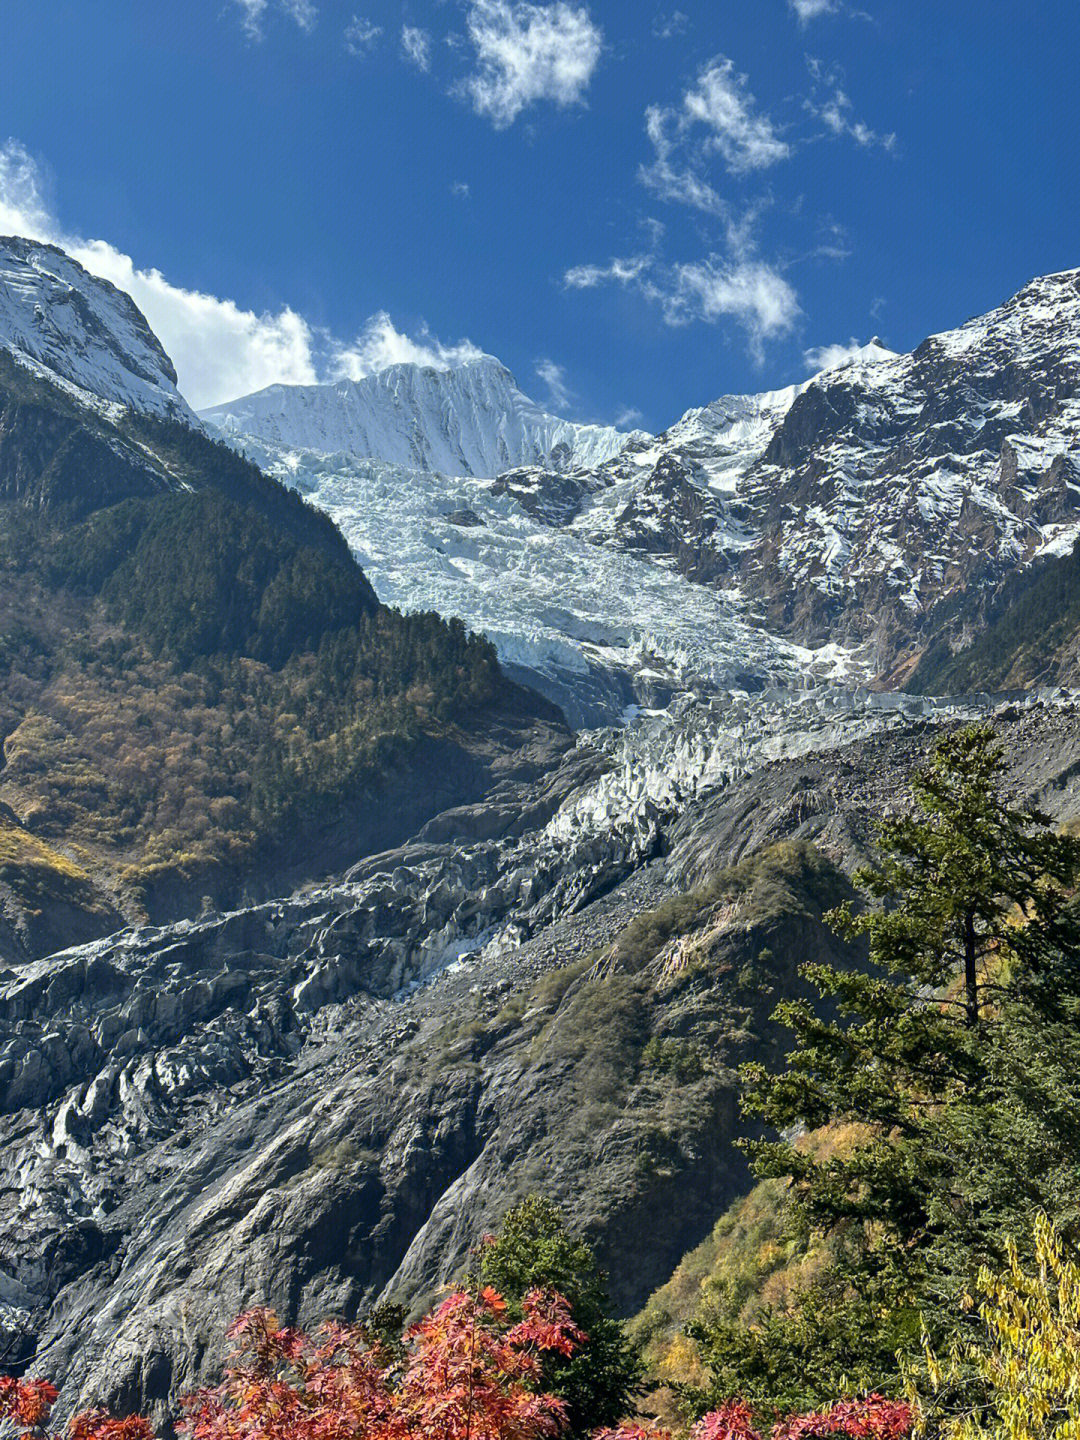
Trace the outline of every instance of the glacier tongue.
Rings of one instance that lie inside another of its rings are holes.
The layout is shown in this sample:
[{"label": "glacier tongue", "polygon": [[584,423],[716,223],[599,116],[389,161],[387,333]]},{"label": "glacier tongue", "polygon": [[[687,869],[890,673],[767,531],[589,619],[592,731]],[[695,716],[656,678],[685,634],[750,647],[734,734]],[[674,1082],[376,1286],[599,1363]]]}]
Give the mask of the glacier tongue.
[{"label": "glacier tongue", "polygon": [[443,370],[411,363],[394,365],[359,380],[344,379],[329,385],[276,385],[241,399],[204,410],[200,416],[230,436],[241,434],[269,443],[325,452],[343,452],[423,471],[489,478],[520,465],[545,464],[558,469],[602,464],[620,451],[630,436],[612,427],[576,424],[548,414],[520,391],[508,370],[492,357],[482,356]]},{"label": "glacier tongue", "polygon": [[94,276],[57,247],[18,237],[0,237],[0,346],[33,371],[55,383],[95,411],[118,406],[194,425],[198,423],[177,389],[174,367],[140,311],[130,297],[107,281]]},{"label": "glacier tongue", "polygon": [[[244,453],[270,474],[301,491],[338,524],[382,601],[406,610],[455,615],[491,639],[507,669],[560,704],[572,725],[591,727],[620,721],[637,706],[665,706],[674,693],[781,686],[798,688],[850,674],[854,661],[840,646],[813,651],[767,633],[750,620],[736,595],[689,581],[676,570],[613,545],[598,543],[590,523],[557,529],[525,510],[513,493],[487,481],[465,477],[451,478],[346,455],[298,451],[234,436]],[[606,490],[596,499],[601,511],[609,500]],[[601,524],[592,510],[583,518]]]}]

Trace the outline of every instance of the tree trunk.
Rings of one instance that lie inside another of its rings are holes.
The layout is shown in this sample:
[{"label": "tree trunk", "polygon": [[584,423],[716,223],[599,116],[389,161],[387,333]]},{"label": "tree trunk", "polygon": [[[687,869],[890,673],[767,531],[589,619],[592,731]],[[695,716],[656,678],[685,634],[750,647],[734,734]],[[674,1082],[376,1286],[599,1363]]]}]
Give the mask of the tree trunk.
[{"label": "tree trunk", "polygon": [[965,914],[964,927],[965,976],[967,1023],[970,1028],[977,1028],[979,1021],[979,1002],[976,963],[976,938],[974,913],[970,911]]}]

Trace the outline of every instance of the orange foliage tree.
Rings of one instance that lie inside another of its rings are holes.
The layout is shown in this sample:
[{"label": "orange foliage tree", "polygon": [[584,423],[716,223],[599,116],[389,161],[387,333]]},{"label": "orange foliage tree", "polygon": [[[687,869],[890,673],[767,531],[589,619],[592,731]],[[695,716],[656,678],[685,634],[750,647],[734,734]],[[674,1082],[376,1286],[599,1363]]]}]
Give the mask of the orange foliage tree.
[{"label": "orange foliage tree", "polygon": [[[555,1291],[532,1291],[522,1300],[520,1321],[511,1323],[504,1299],[489,1286],[478,1293],[455,1292],[404,1334],[402,1347],[391,1347],[365,1327],[328,1323],[314,1336],[280,1324],[273,1312],[257,1308],[242,1315],[227,1332],[237,1342],[220,1385],[182,1398],[186,1417],[179,1427],[190,1440],[555,1440],[567,1426],[566,1402],[539,1389],[545,1355],[570,1355],[588,1338],[574,1322],[567,1300]],[[874,1394],[864,1399],[845,1399],[821,1411],[776,1420],[768,1440],[909,1440],[913,1416],[908,1404]],[[0,1377],[0,1437],[11,1433],[23,1440],[54,1440],[47,1427],[58,1390],[46,1380]],[[115,1418],[102,1410],[79,1413],[68,1426],[68,1440],[153,1440],[153,1429],[144,1417]],[[688,1440],[761,1440],[749,1404],[734,1400],[702,1417],[691,1429]],[[635,1423],[597,1431],[592,1440],[673,1440],[669,1432]]]}]

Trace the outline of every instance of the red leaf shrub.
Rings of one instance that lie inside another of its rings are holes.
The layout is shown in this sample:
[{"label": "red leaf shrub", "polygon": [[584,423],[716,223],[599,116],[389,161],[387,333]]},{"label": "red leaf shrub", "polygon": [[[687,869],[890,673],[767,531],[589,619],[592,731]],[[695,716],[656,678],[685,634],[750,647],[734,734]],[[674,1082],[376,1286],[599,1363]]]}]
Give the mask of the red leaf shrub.
[{"label": "red leaf shrub", "polygon": [[540,1353],[551,1350],[569,1356],[585,1337],[573,1321],[566,1300],[555,1293],[533,1292],[524,1298],[522,1320],[510,1328],[503,1298],[489,1287],[477,1295],[455,1292],[406,1333],[404,1359],[388,1356],[362,1327],[327,1324],[316,1339],[280,1325],[271,1312],[258,1309],[241,1316],[228,1333],[239,1343],[220,1386],[185,1399],[188,1417],[184,1427],[191,1440],[377,1440],[541,1440],[559,1435],[565,1424],[564,1402],[529,1387],[540,1378]]},{"label": "red leaf shrub", "polygon": [[[545,1352],[569,1356],[588,1338],[574,1322],[567,1300],[553,1291],[534,1291],[523,1297],[521,1322],[510,1326],[504,1299],[488,1286],[477,1295],[455,1291],[404,1335],[403,1350],[391,1352],[363,1327],[329,1323],[314,1337],[280,1324],[273,1312],[257,1308],[240,1316],[227,1333],[237,1343],[220,1385],[182,1398],[187,1417],[179,1427],[190,1440],[556,1440],[566,1425],[566,1406],[560,1398],[537,1391]],[[914,1419],[909,1405],[873,1393],[864,1399],[844,1399],[822,1410],[776,1421],[768,1440],[909,1440]],[[46,1429],[58,1391],[48,1380],[0,1377],[0,1437],[13,1431],[24,1440],[52,1440]],[[100,1410],[77,1414],[68,1427],[67,1440],[155,1440],[149,1421],[137,1415],[119,1420]],[[760,1440],[749,1404],[734,1399],[699,1419],[687,1440]],[[596,1432],[591,1440],[673,1440],[669,1431],[632,1422]]]},{"label": "red leaf shrub", "polygon": [[19,1380],[12,1377],[0,1376],[0,1422],[12,1422],[28,1431],[40,1429],[45,1424],[58,1393],[55,1386],[43,1379]]},{"label": "red leaf shrub", "polygon": [[864,1399],[839,1401],[825,1410],[787,1418],[772,1428],[772,1440],[815,1440],[819,1437],[843,1436],[850,1440],[905,1440],[912,1430],[913,1414],[910,1406],[901,1401],[891,1400],[879,1394],[872,1394]]}]

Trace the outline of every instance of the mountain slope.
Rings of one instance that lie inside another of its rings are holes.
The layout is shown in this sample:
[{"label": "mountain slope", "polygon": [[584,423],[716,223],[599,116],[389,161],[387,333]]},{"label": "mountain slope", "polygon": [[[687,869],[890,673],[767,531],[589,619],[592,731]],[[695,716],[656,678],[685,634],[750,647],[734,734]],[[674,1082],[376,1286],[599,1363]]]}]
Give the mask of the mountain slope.
[{"label": "mountain slope", "polygon": [[[793,743],[792,714],[760,704],[761,747],[730,786],[662,798],[634,760],[633,733],[608,757],[582,744],[539,781],[520,776],[463,813],[441,817],[406,845],[368,859],[339,881],[272,902],[167,928],[126,933],[0,976],[0,1198],[7,1323],[24,1325],[27,1349],[64,1384],[68,1404],[124,1401],[165,1413],[167,1396],[215,1373],[224,1316],[270,1302],[288,1323],[352,1316],[377,1297],[416,1300],[456,1274],[475,1238],[494,1228],[519,1192],[552,1192],[596,1244],[626,1313],[634,1311],[746,1184],[745,1164],[730,1143],[739,1134],[734,1063],[774,1052],[782,1037],[768,1017],[808,955],[837,954],[838,942],[819,917],[845,890],[832,865],[795,844],[752,855],[756,844],[815,838],[845,862],[862,858],[874,823],[933,739],[926,722],[889,724],[873,741],[827,747],[861,733],[857,715],[817,731],[815,754]],[[1080,736],[1070,711],[1034,707],[998,718],[1016,790],[1066,821],[1080,813]],[[672,720],[663,774],[701,778],[702,766]],[[715,758],[730,765],[733,735]]]},{"label": "mountain slope", "polygon": [[1076,688],[1080,678],[1080,548],[1074,547],[1067,555],[1047,557],[1025,570],[1013,575],[986,596],[980,625],[951,625],[927,646],[904,688],[932,695],[1000,691],[1058,685]]},{"label": "mountain slope", "polygon": [[491,477],[521,464],[550,464],[560,467],[601,464],[619,451],[628,437],[612,427],[578,425],[547,414],[519,390],[511,374],[493,357],[483,356],[444,370],[413,364],[396,364],[358,381],[344,379],[330,385],[298,386],[275,385],[253,395],[203,411],[201,417],[230,437],[239,435],[290,448],[348,455],[446,475]]},{"label": "mountain slope", "polygon": [[[489,645],[431,614],[406,617],[384,608],[331,520],[206,433],[185,408],[174,414],[128,380],[162,353],[132,303],[48,251],[48,265],[72,281],[57,303],[85,318],[71,345],[29,359],[19,291],[6,301],[0,334],[0,813],[0,957],[20,960],[115,928],[124,919],[163,919],[314,876],[399,839],[439,809],[477,797],[523,744],[542,757],[568,743],[558,716],[504,680]],[[169,369],[160,369],[160,393],[168,399]]]}]

